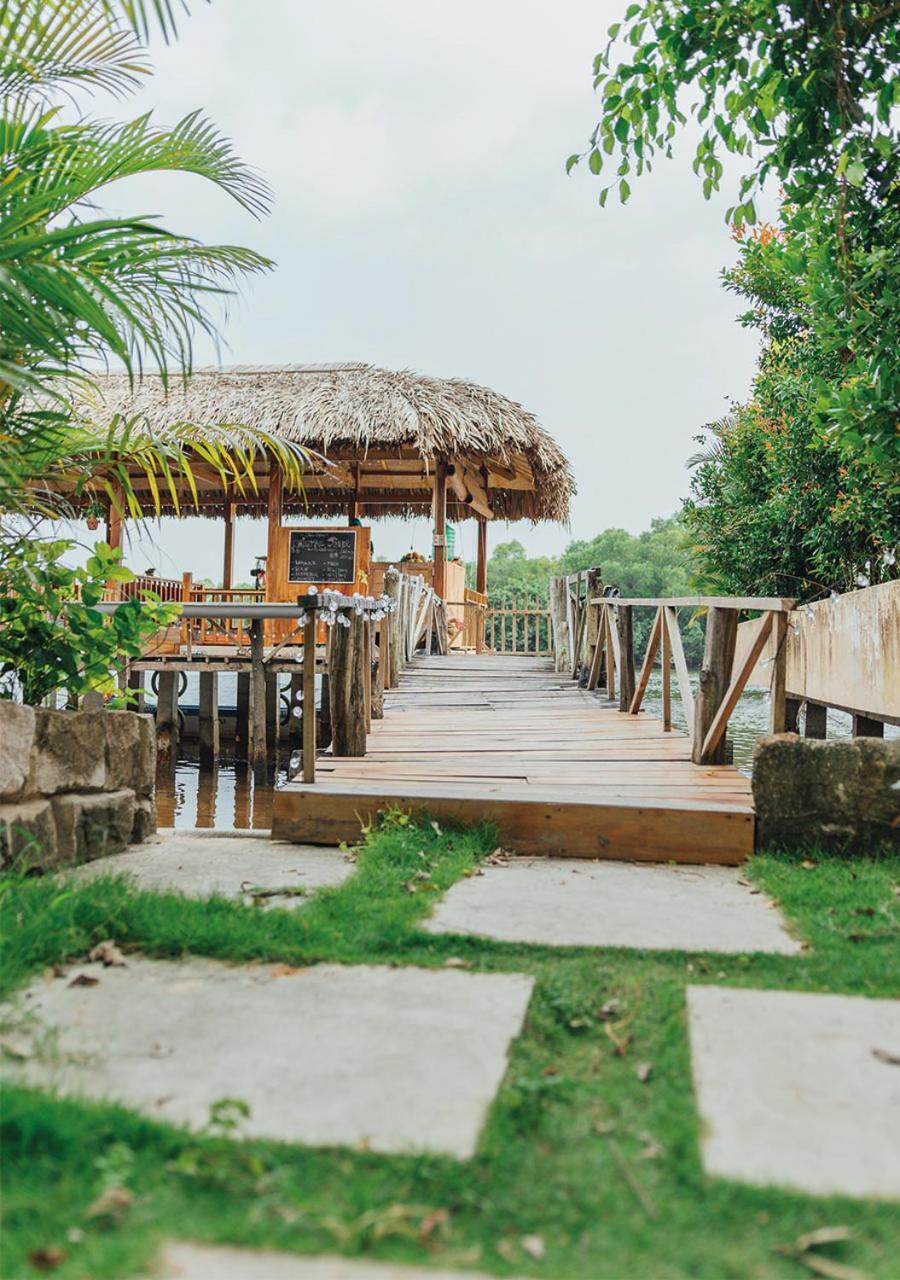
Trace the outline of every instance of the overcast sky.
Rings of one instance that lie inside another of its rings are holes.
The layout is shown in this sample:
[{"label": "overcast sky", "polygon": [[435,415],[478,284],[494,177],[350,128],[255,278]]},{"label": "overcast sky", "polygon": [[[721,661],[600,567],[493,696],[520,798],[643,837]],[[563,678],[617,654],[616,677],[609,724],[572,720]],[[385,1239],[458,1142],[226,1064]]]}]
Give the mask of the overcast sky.
[{"label": "overcast sky", "polygon": [[[692,436],[749,389],[757,342],[734,322],[739,305],[722,290],[718,275],[735,253],[722,217],[731,193],[706,204],[690,168],[690,141],[634,186],[630,204],[597,207],[598,182],[581,169],[566,178],[565,158],[582,146],[596,118],[590,63],[627,0],[328,0],[214,0],[185,19],[176,45],[154,44],[157,75],[140,96],[121,106],[103,103],[105,114],[152,108],[164,123],[200,106],[268,178],[276,201],[271,216],[258,223],[200,180],[159,175],[119,186],[114,207],[164,215],[169,228],[214,240],[249,244],[278,262],[272,275],[250,282],[227,318],[222,364],[353,360],[474,380],[492,386],[533,411],[571,459],[579,487],[569,532],[557,526],[497,526],[492,541],[518,536],[534,554],[558,552],[570,537],[586,538],[613,524],[638,532],[653,516],[672,513],[687,490]],[[222,531],[211,521],[167,522],[156,536],[157,548],[134,547],[129,563],[219,577]],[[426,551],[429,537],[393,522],[376,525],[377,553],[397,557],[411,542]],[[237,573],[242,578],[265,541],[262,523],[246,521],[239,527]],[[474,525],[461,531],[463,553],[474,554]],[[216,362],[215,352],[201,343],[197,363]]]}]

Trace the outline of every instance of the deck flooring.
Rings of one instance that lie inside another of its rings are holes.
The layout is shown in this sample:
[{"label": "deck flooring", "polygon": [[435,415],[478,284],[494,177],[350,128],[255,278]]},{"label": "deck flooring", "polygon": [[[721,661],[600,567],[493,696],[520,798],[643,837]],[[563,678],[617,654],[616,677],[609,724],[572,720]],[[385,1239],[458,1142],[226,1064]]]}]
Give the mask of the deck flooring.
[{"label": "deck flooring", "polygon": [[361,824],[390,804],[425,812],[436,818],[488,819],[498,824],[503,842],[517,852],[646,860],[739,863],[753,850],[753,817],[750,781],[731,766],[693,766],[687,738],[646,714],[628,715],[554,671],[549,659],[519,657],[454,655],[418,659],[405,670],[398,688],[386,693],[384,718],[373,722],[365,758],[319,760],[315,785],[291,784],[276,795],[272,833],[282,838],[324,842],[357,838]]}]

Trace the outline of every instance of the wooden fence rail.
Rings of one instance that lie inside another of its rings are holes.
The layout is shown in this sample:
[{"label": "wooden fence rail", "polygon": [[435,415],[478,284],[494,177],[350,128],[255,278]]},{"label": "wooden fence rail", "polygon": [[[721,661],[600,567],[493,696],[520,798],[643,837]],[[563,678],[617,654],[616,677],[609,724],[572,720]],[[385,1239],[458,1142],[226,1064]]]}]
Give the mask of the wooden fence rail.
[{"label": "wooden fence rail", "polygon": [[486,609],[485,630],[485,644],[497,654],[518,654],[540,656],[550,656],[554,653],[550,609],[539,600],[526,596],[497,606],[490,606]]},{"label": "wooden fence rail", "polygon": [[[770,650],[770,732],[783,732],[788,726],[785,680],[788,616],[795,603],[791,599],[759,597],[626,598],[592,590],[599,579],[599,569],[551,581],[551,598],[553,602],[556,667],[584,680],[588,689],[605,688],[610,699],[617,699],[620,711],[635,716],[640,710],[655,662],[660,658],[662,679],[662,725],[666,733],[672,729],[672,669],[673,665],[689,730],[694,764],[717,764],[726,762],[726,732],[730,717],[765,647]],[[678,624],[678,608],[707,609],[706,638],[696,700],[693,693]],[[653,608],[654,617],[640,673],[634,669],[633,609]],[[752,642],[735,662],[737,630],[741,613],[756,612],[763,616]]]}]

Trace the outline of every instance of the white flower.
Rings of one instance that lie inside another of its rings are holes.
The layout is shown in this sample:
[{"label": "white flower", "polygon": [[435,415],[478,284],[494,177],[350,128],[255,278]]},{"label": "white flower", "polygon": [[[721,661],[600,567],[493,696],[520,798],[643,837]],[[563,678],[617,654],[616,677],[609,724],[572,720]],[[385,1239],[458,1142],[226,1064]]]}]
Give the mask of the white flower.
[{"label": "white flower", "polygon": [[882,558],[884,565],[890,567],[895,565],[896,561],[896,552],[895,548],[889,548],[884,551]]}]

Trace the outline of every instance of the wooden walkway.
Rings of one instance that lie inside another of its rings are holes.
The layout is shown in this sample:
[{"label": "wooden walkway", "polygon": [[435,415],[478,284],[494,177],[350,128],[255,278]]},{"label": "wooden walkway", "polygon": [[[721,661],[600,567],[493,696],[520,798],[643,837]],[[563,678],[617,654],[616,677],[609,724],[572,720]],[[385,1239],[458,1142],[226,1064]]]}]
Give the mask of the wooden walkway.
[{"label": "wooden walkway", "polygon": [[385,719],[373,723],[365,758],[321,759],[315,784],[291,784],[275,795],[272,837],[314,843],[352,842],[381,809],[396,806],[441,820],[493,820],[505,846],[521,853],[658,861],[739,863],[753,851],[753,821],[750,782],[731,766],[693,766],[687,739],[644,714],[625,715],[553,670],[552,662],[538,658],[456,655],[416,659],[404,672],[399,687],[385,694]]}]

